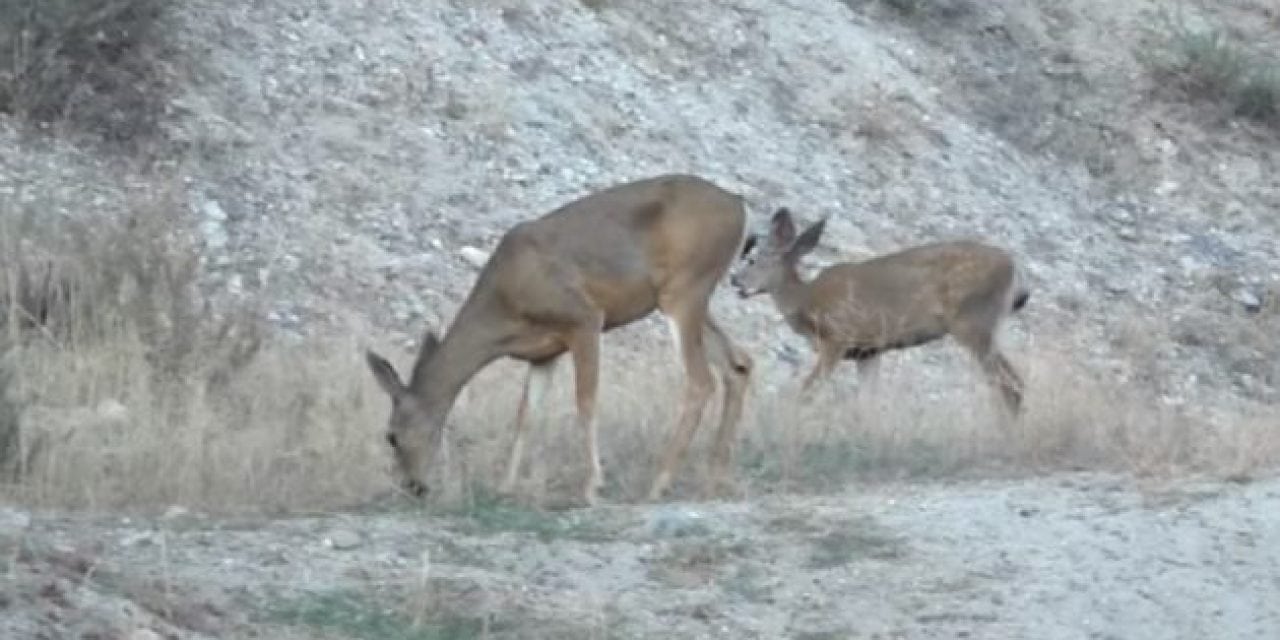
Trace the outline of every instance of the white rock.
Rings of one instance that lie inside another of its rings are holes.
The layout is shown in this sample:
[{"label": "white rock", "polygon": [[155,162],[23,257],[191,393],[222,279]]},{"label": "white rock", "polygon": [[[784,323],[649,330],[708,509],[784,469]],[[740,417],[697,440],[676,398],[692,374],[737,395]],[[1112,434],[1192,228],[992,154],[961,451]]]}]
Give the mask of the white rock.
[{"label": "white rock", "polygon": [[1162,197],[1170,196],[1179,190],[1180,186],[1176,181],[1169,180],[1165,180],[1158,185],[1154,190],[1155,195]]},{"label": "white rock", "polygon": [[489,254],[483,250],[470,246],[465,246],[458,250],[459,256],[463,258],[471,266],[478,269],[483,267],[489,259]]},{"label": "white rock", "polygon": [[340,529],[332,532],[325,540],[326,546],[340,550],[355,548],[361,544],[362,540],[359,534],[351,530]]},{"label": "white rock", "polygon": [[651,535],[658,537],[681,537],[689,535],[706,534],[710,529],[702,514],[692,509],[673,507],[665,507],[657,510],[651,516],[648,528]]},{"label": "white rock", "polygon": [[203,205],[201,209],[203,214],[207,219],[218,222],[222,222],[227,219],[227,215],[220,205],[216,200],[208,200]]},{"label": "white rock", "polygon": [[1242,305],[1248,312],[1255,312],[1261,309],[1262,303],[1261,298],[1256,293],[1249,289],[1241,287],[1234,290],[1231,294],[1231,298]]},{"label": "white rock", "polygon": [[201,224],[201,232],[204,238],[206,247],[213,249],[220,249],[225,247],[228,242],[228,236],[220,221],[214,220],[208,220]]},{"label": "white rock", "polygon": [[0,507],[0,539],[7,538],[15,538],[23,534],[30,525],[31,520],[30,515],[25,512],[9,507]]},{"label": "white rock", "polygon": [[113,398],[106,398],[99,402],[96,408],[96,412],[98,419],[106,423],[121,424],[125,423],[129,417],[129,411],[127,407],[117,400]]},{"label": "white rock", "polygon": [[163,519],[170,520],[180,518],[189,514],[189,510],[183,506],[177,505],[172,505],[167,508],[162,517]]}]

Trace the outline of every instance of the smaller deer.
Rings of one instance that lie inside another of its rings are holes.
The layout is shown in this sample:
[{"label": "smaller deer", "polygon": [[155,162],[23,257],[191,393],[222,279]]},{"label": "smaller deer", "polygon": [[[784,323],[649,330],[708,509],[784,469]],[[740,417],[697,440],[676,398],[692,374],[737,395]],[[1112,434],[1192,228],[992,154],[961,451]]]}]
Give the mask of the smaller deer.
[{"label": "smaller deer", "polygon": [[810,340],[818,360],[801,387],[806,393],[817,380],[826,378],[841,359],[856,361],[862,380],[872,375],[882,353],[922,345],[950,335],[975,357],[990,382],[1000,391],[1004,404],[1014,417],[1021,412],[1023,381],[995,344],[1001,320],[1024,307],[1031,293],[1020,283],[1012,257],[1006,251],[973,241],[954,241],[926,244],[855,263],[840,263],[828,267],[807,283],[797,274],[796,261],[816,247],[827,219],[822,219],[797,236],[792,216],[786,208],[779,208],[772,217],[770,232],[760,248],[757,236],[749,235],[741,255],[741,265],[729,279],[742,298],[768,292],[791,329]]}]

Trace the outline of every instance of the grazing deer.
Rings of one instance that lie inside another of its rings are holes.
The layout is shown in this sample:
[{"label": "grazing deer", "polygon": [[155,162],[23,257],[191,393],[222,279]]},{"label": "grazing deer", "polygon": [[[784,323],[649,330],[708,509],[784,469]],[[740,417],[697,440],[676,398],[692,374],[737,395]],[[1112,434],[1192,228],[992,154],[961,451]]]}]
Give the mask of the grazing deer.
[{"label": "grazing deer", "polygon": [[446,421],[461,389],[484,366],[503,355],[530,363],[515,420],[502,490],[509,493],[516,481],[525,443],[529,410],[546,394],[555,362],[568,351],[574,367],[577,413],[588,469],[582,496],[588,505],[594,504],[603,481],[595,419],[601,334],[650,315],[656,308],[666,316],[686,375],[674,427],[649,494],[649,500],[659,500],[684,456],[715,386],[712,368],[718,370],[726,396],[712,451],[710,488],[725,483],[752,360],[732,343],[708,312],[709,298],[737,256],[745,231],[744,199],[700,178],[686,175],[667,175],[621,184],[568,203],[538,219],[518,223],[504,234],[442,340],[428,330],[407,383],[386,360],[371,351],[366,354],[372,373],[393,401],[387,438],[397,464],[402,486],[419,497],[427,493],[426,471],[437,455]]},{"label": "grazing deer", "polygon": [[1002,319],[1025,306],[1030,294],[1019,282],[1013,259],[1005,250],[970,241],[939,242],[918,246],[856,263],[841,263],[828,267],[807,283],[796,272],[797,261],[816,247],[825,225],[825,217],[797,236],[791,214],[784,207],[774,213],[767,239],[753,252],[758,242],[753,233],[744,245],[741,265],[729,279],[742,298],[768,292],[791,329],[809,339],[818,357],[801,390],[808,391],[817,380],[826,378],[841,359],[855,360],[863,381],[873,375],[881,353],[921,345],[950,335],[975,357],[990,382],[999,390],[1007,410],[1015,416],[1021,411],[1023,382],[996,345],[996,335]]}]

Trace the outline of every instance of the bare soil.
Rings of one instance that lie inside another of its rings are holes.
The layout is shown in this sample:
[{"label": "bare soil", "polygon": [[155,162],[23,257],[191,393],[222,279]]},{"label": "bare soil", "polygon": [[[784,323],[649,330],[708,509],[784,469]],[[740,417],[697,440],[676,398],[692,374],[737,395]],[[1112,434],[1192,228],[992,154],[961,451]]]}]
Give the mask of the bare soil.
[{"label": "bare soil", "polygon": [[1056,476],[1033,481],[861,486],[823,497],[773,496],[742,502],[607,506],[591,510],[545,512],[488,502],[467,513],[431,514],[386,499],[376,507],[312,517],[219,519],[174,510],[159,517],[36,515],[16,546],[9,546],[0,631],[10,638],[117,638],[146,627],[167,638],[220,638],[836,638],[1235,639],[1280,637],[1280,480],[1155,483],[1093,474]]}]

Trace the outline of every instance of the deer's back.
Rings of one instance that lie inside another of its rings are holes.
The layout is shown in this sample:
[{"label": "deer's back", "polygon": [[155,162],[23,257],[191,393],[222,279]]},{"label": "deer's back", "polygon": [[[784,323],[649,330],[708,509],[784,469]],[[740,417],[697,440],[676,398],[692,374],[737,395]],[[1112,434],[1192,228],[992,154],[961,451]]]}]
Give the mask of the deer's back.
[{"label": "deer's back", "polygon": [[1002,249],[971,241],[952,241],[926,244],[856,263],[841,263],[827,268],[816,277],[810,289],[810,305],[816,310],[815,319],[827,333],[846,336],[850,343],[875,342],[881,340],[915,342],[926,341],[945,334],[949,323],[959,311],[969,305],[1002,300],[1013,279],[1012,258]]},{"label": "deer's back", "polygon": [[572,201],[543,216],[512,227],[502,239],[482,277],[496,278],[505,297],[524,305],[563,306],[558,299],[584,291],[598,307],[606,311],[608,325],[621,324],[651,312],[662,289],[683,275],[700,274],[719,279],[734,258],[746,225],[741,197],[696,176],[666,175],[615,186]]}]

